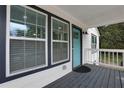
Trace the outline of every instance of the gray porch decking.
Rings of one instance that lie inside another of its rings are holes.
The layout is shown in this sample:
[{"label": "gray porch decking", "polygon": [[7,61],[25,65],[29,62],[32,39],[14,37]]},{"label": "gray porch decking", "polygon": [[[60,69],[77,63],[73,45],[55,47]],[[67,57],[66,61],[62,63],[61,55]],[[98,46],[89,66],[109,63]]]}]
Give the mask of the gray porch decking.
[{"label": "gray porch decking", "polygon": [[90,72],[84,73],[74,72],[76,71],[70,72],[70,73],[55,81],[44,87],[47,88],[123,88],[124,86],[124,72],[118,70],[108,69],[110,68],[105,68],[100,66],[90,65],[84,65],[90,68],[91,70]]}]

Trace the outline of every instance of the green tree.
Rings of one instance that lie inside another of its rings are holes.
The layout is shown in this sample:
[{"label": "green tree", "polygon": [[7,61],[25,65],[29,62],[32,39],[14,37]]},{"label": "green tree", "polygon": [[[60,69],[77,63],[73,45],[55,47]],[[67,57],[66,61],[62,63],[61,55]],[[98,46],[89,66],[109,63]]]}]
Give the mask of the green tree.
[{"label": "green tree", "polygon": [[98,29],[100,33],[100,48],[111,49],[124,49],[124,23],[119,23],[117,24],[113,24],[111,25],[98,27]]}]

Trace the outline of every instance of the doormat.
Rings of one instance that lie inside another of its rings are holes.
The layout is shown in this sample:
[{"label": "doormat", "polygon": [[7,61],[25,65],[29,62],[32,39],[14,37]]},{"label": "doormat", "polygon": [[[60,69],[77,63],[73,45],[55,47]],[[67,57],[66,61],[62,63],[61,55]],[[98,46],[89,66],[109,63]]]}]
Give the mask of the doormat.
[{"label": "doormat", "polygon": [[74,70],[76,72],[83,73],[87,73],[91,71],[91,68],[90,68],[86,66],[82,66]]}]

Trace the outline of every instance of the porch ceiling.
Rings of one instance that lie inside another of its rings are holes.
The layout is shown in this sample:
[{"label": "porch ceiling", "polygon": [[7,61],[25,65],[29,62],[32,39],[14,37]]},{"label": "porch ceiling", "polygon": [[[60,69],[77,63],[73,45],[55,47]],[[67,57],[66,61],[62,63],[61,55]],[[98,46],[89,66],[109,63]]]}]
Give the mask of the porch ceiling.
[{"label": "porch ceiling", "polygon": [[95,27],[103,25],[111,24],[115,23],[122,22],[124,21],[124,6],[122,5],[57,5],[57,7],[61,9],[74,17],[81,21],[82,23],[86,24],[87,27]]}]

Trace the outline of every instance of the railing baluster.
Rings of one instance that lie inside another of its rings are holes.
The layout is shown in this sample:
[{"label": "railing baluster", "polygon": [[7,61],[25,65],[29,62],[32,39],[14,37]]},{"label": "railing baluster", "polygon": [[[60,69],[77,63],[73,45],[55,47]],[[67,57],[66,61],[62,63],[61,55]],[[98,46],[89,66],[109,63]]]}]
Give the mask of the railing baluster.
[{"label": "railing baluster", "polygon": [[123,62],[122,66],[124,66],[124,51],[123,54],[123,61],[122,64]]},{"label": "railing baluster", "polygon": [[105,60],[105,50],[104,53],[104,63],[106,63]]},{"label": "railing baluster", "polygon": [[88,49],[88,55],[87,62],[91,61],[90,60],[90,54]]},{"label": "railing baluster", "polygon": [[88,60],[88,49],[87,49],[83,51],[85,51],[85,53],[84,54],[86,53],[86,56],[84,55],[85,56],[86,64]]},{"label": "railing baluster", "polygon": [[85,56],[84,54],[84,63],[88,62],[86,60],[87,58],[87,50],[85,48],[84,53],[85,54],[86,54]]},{"label": "railing baluster", "polygon": [[108,62],[110,65],[110,52],[108,52]]},{"label": "railing baluster", "polygon": [[114,51],[113,54],[113,58],[112,56],[113,60],[113,66],[114,64]]},{"label": "railing baluster", "polygon": [[117,67],[118,65],[118,52],[116,53],[117,59]]},{"label": "railing baluster", "polygon": [[99,58],[101,64],[101,51],[99,51]]},{"label": "railing baluster", "polygon": [[99,60],[99,50],[97,50],[97,56],[96,54],[97,60],[97,62],[95,63],[99,64],[100,63]]},{"label": "railing baluster", "polygon": [[87,49],[87,60],[86,58],[87,62],[88,63],[90,59],[89,54],[89,49]]},{"label": "railing baluster", "polygon": [[90,60],[92,64],[92,49],[90,52]]},{"label": "railing baluster", "polygon": [[107,65],[106,57],[106,53],[108,52],[105,52],[105,62]]},{"label": "railing baluster", "polygon": [[91,51],[92,58],[92,62],[94,65],[94,52],[93,54],[94,50],[94,48],[92,53]]},{"label": "railing baluster", "polygon": [[[92,55],[92,62],[94,65],[94,54],[93,52]],[[94,48],[93,51],[94,52]]]}]

